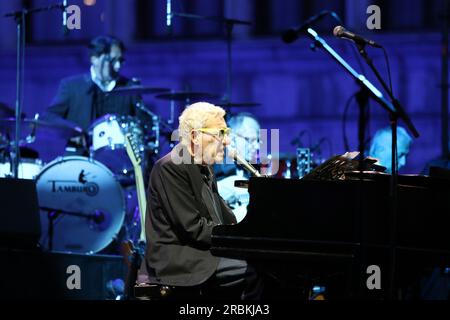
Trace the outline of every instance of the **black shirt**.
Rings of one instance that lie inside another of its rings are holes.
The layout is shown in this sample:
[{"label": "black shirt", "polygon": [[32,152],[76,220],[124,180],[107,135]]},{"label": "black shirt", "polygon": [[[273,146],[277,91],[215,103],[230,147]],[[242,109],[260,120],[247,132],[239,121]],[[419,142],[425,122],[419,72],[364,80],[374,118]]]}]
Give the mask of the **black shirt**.
[{"label": "black shirt", "polygon": [[[48,119],[57,116],[71,121],[80,126],[83,130],[87,130],[95,119],[106,114],[130,115],[132,116],[136,115],[135,106],[140,97],[134,95],[116,95],[101,91],[95,83],[91,79],[90,74],[84,74],[63,79],[60,84],[56,95],[51,105],[43,117]],[[132,85],[132,81],[121,76],[117,81],[116,88]]]},{"label": "black shirt", "polygon": [[[188,152],[178,144],[171,152],[155,163],[152,170],[147,194],[148,198],[146,225],[147,246],[146,253],[146,262],[150,280],[162,284],[186,286],[197,285],[207,280],[216,270],[219,259],[210,253],[212,229],[219,224],[226,224],[237,223],[234,215],[217,193],[217,186],[214,176],[203,170],[210,168],[194,164],[183,163],[179,164],[172,161],[172,155],[180,151]],[[209,191],[214,195],[212,200]]]},{"label": "black shirt", "polygon": [[221,213],[221,209],[219,205],[219,201],[220,201],[219,197],[218,190],[212,168],[210,166],[202,165],[198,165],[203,176],[204,180],[204,184],[202,187],[202,197],[206,205],[211,212],[213,212],[212,219],[218,224],[223,224],[223,218]]}]

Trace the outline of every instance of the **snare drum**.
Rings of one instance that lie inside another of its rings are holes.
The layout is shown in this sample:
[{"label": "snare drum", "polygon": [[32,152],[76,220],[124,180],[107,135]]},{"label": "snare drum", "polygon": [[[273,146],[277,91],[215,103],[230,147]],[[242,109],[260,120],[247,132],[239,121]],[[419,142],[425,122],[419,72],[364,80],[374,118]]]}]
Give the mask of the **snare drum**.
[{"label": "snare drum", "polygon": [[126,206],[122,188],[112,172],[102,164],[97,161],[88,158],[76,156],[59,158],[45,166],[42,171],[36,179],[36,184],[40,206],[57,210],[56,215],[52,215],[45,211],[41,211],[41,220],[42,236],[40,242],[44,248],[48,248],[50,233],[50,226],[53,226],[53,250],[83,253],[95,253],[107,247],[119,233],[124,221]]},{"label": "snare drum", "polygon": [[[23,179],[35,179],[37,175],[41,172],[43,165],[42,160],[38,159],[31,159],[21,158],[20,160],[18,172],[18,178]],[[0,163],[0,177],[9,177],[13,175],[11,168],[11,162]]]},{"label": "snare drum", "polygon": [[121,116],[108,114],[94,121],[89,131],[92,138],[91,157],[103,163],[115,173],[125,172],[133,168],[126,151],[126,142],[125,135],[129,133],[133,134],[137,142],[143,147],[143,131],[141,123],[136,117],[126,116]]}]

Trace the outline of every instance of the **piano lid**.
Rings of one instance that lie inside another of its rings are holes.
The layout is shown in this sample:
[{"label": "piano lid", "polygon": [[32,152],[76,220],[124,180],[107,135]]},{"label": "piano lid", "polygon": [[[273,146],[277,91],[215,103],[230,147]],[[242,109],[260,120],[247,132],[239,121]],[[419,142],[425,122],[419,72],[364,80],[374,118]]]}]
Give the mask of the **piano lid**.
[{"label": "piano lid", "polygon": [[[227,238],[228,243],[234,239],[238,241],[242,240],[241,244],[261,242],[266,246],[271,244],[280,248],[293,246],[300,241],[321,242],[359,243],[362,238],[369,243],[376,245],[388,245],[391,219],[389,201],[389,175],[370,175],[376,179],[324,181],[264,178],[251,178],[249,184],[250,201],[246,217],[239,224],[218,226],[213,229],[213,244],[218,240]],[[450,184],[448,180],[419,176],[399,176],[398,228],[397,233],[398,245],[419,248],[430,248],[450,250],[450,234],[447,229],[450,224]]]}]

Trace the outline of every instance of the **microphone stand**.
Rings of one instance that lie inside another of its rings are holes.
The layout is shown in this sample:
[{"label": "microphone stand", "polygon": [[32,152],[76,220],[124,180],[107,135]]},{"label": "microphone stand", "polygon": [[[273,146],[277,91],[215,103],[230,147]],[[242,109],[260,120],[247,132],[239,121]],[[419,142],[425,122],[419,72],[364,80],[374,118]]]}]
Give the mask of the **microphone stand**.
[{"label": "microphone stand", "polygon": [[396,241],[398,210],[398,181],[397,136],[398,119],[401,118],[405,123],[412,134],[417,138],[419,134],[412,122],[397,99],[394,97],[393,93],[387,85],[374,65],[372,60],[368,55],[365,49],[365,44],[357,43],[358,50],[359,52],[373,72],[391,99],[395,107],[395,112],[390,112],[389,114],[392,137],[391,148],[391,168],[390,191],[389,195],[390,201],[391,220],[390,241],[390,264],[389,283],[391,284],[389,288],[389,298],[393,300],[396,281]]},{"label": "microphone stand", "polygon": [[24,87],[23,83],[24,77],[25,47],[26,24],[25,21],[27,15],[40,12],[53,10],[54,9],[60,9],[64,10],[67,6],[63,3],[59,3],[48,6],[30,9],[24,9],[4,14],[4,17],[13,17],[17,26],[17,42],[16,49],[17,53],[16,60],[16,90],[15,113],[15,117],[16,121],[15,126],[15,137],[12,155],[13,155],[12,168],[13,177],[17,180],[20,160],[20,147],[19,143],[20,135],[20,124],[23,101],[23,95]]},{"label": "microphone stand", "polygon": [[221,17],[213,16],[203,16],[194,14],[171,12],[172,16],[176,16],[181,17],[192,19],[209,20],[219,22],[224,24],[226,29],[227,58],[227,75],[226,92],[222,99],[225,104],[231,102],[232,88],[232,32],[235,25],[244,25],[251,26],[252,22],[240,20]]},{"label": "microphone stand", "polygon": [[[332,48],[328,45],[324,39],[320,37],[316,31],[309,27],[305,33],[314,40],[313,48],[319,47],[323,49],[339,64],[352,76],[360,87],[360,90],[357,96],[360,112],[358,129],[359,149],[359,170],[361,174],[364,169],[365,135],[366,122],[365,113],[369,97],[371,97],[392,116],[396,119],[398,114],[403,118],[408,120],[404,113],[399,113],[398,110],[403,110],[398,108],[399,102],[393,99],[393,103],[386,99],[380,91],[363,75],[358,73]],[[395,275],[394,271],[396,266],[395,253],[395,238],[396,224],[391,226],[391,253],[390,266],[391,268],[390,279],[394,281],[389,281],[389,298],[393,299],[395,286]],[[360,267],[361,275],[365,273],[364,267],[366,262],[367,246],[367,242],[365,237],[365,233],[367,223],[365,215],[361,213],[360,218],[361,236],[360,234],[361,248]],[[391,201],[392,217],[392,222],[396,222],[396,202]],[[396,184],[391,190],[396,197]],[[396,141],[396,135],[394,132],[393,137]],[[395,177],[391,183],[396,182]],[[411,122],[404,121],[407,123],[411,124]],[[392,196],[391,200],[395,200]],[[363,287],[359,287],[361,291]]]},{"label": "microphone stand", "polygon": [[46,207],[40,207],[40,209],[47,212],[48,220],[48,250],[51,251],[53,250],[54,223],[54,222],[59,215],[63,214],[68,216],[72,216],[84,218],[88,220],[92,219],[97,223],[101,223],[101,218],[97,218],[102,216],[102,212],[96,210],[96,213],[92,214],[87,214],[57,209]]},{"label": "microphone stand", "polygon": [[386,110],[390,113],[396,113],[396,108],[392,103],[384,97],[382,93],[363,75],[356,72],[336,51],[327,44],[325,40],[318,35],[316,31],[309,27],[306,31],[307,35],[311,37],[314,41],[313,48],[319,47],[323,49],[339,64],[354,78],[360,87],[360,91],[357,95],[357,100],[360,106],[360,111],[363,115],[360,114],[359,121],[359,130],[358,137],[359,135],[360,170],[363,170],[363,164],[365,149],[365,143],[364,139],[365,131],[365,120],[364,113],[369,97],[371,97],[375,100]]}]

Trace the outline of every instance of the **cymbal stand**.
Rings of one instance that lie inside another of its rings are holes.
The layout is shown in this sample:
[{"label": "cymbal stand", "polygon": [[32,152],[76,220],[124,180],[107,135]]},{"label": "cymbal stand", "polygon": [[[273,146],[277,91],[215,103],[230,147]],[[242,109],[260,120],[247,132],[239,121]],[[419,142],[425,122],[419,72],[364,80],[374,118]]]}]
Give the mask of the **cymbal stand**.
[{"label": "cymbal stand", "polygon": [[143,101],[139,101],[136,103],[136,107],[140,110],[148,115],[152,118],[152,129],[155,133],[155,142],[153,146],[152,147],[156,150],[155,154],[159,148],[160,132],[160,117],[148,109]]},{"label": "cymbal stand", "polygon": [[57,9],[65,10],[68,5],[64,2],[60,3],[38,8],[30,9],[24,9],[4,14],[4,17],[13,17],[17,26],[16,28],[17,32],[17,38],[16,75],[16,90],[15,113],[16,122],[15,125],[15,134],[14,147],[11,153],[13,159],[12,164],[13,162],[12,170],[14,178],[18,179],[18,171],[20,160],[20,149],[19,142],[21,129],[20,124],[23,102],[23,95],[24,87],[23,83],[24,77],[25,47],[26,23],[26,16],[30,14]]},{"label": "cymbal stand", "polygon": [[231,101],[232,91],[232,35],[233,29],[235,25],[244,25],[251,26],[252,22],[240,20],[221,17],[213,16],[203,16],[194,14],[173,12],[170,15],[174,16],[198,20],[210,20],[225,24],[226,37],[227,51],[227,75],[226,92],[221,100],[225,103],[229,103]]}]

